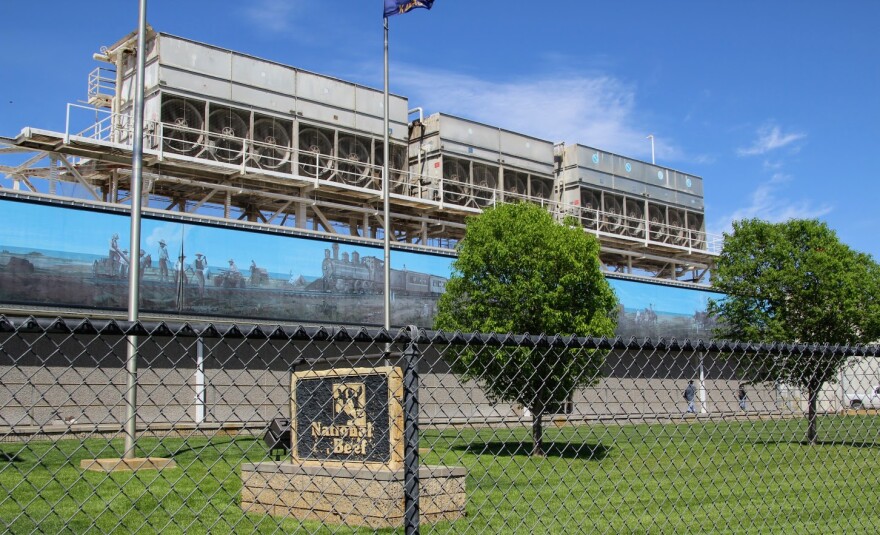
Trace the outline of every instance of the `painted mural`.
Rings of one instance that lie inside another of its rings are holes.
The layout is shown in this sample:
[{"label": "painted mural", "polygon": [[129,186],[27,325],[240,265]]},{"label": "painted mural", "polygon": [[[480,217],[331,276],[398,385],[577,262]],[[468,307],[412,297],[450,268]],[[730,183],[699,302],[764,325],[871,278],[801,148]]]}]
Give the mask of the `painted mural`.
[{"label": "painted mural", "polygon": [[[127,310],[129,265],[137,261],[140,267],[141,312],[190,316],[227,317],[290,323],[383,325],[384,254],[382,248],[355,242],[333,241],[149,217],[143,217],[140,248],[129,244],[129,217],[122,213],[2,199],[0,214],[0,303],[39,306],[117,310]],[[623,336],[649,337],[708,338],[712,324],[705,312],[709,297],[720,297],[720,293],[612,278],[608,279],[621,301],[618,335]],[[394,250],[391,256],[392,324],[430,327],[451,270],[452,257]]]}]

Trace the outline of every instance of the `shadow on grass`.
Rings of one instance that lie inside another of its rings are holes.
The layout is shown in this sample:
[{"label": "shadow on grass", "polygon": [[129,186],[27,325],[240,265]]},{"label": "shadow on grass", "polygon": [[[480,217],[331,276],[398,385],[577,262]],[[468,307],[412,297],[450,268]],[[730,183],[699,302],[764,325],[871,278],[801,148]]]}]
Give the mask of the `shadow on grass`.
[{"label": "shadow on grass", "polygon": [[[880,443],[876,442],[859,441],[851,440],[817,440],[815,446],[840,446],[860,448],[867,448],[880,449]],[[775,439],[777,440],[766,439],[753,442],[756,444],[767,445],[777,445],[786,444],[791,445],[812,446],[807,440],[789,439]]]},{"label": "shadow on grass", "polygon": [[[880,449],[880,443],[876,442],[857,441],[849,440],[819,440],[816,445],[837,446],[845,446],[859,448],[873,448]],[[809,443],[805,441],[801,441],[801,444],[805,445],[809,445]]]},{"label": "shadow on grass", "polygon": [[16,454],[12,454],[4,452],[0,452],[0,462],[13,462],[11,463],[21,462],[24,460]]},{"label": "shadow on grass", "polygon": [[[601,460],[607,456],[611,448],[600,444],[596,444],[561,442],[544,442],[545,457],[556,457],[569,459],[592,460]],[[497,441],[493,442],[478,442],[465,445],[456,445],[451,448],[476,455],[510,456],[521,455],[528,456],[532,450],[532,442],[505,441]]]},{"label": "shadow on grass", "polygon": [[222,446],[233,443],[254,442],[258,440],[258,437],[236,437],[232,438],[226,438],[219,440],[213,439],[201,445],[196,446],[186,445],[188,447],[183,447],[171,450],[171,449],[166,450],[167,452],[166,456],[175,457],[188,453],[194,452],[198,455],[199,452],[212,449],[218,449]]}]

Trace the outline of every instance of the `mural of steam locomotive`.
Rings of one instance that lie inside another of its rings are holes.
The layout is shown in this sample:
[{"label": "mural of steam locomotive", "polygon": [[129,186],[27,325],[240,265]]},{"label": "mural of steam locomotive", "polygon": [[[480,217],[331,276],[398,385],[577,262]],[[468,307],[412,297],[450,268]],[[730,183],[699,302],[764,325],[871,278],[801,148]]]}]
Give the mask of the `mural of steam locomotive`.
[{"label": "mural of steam locomotive", "polygon": [[[373,294],[382,293],[384,281],[384,261],[374,256],[361,257],[357,251],[340,253],[338,244],[332,244],[332,251],[325,248],[325,257],[322,263],[322,277],[319,282],[323,291],[338,293]],[[447,278],[430,274],[407,270],[391,269],[391,288],[393,292],[406,295],[438,297],[444,292]]]}]

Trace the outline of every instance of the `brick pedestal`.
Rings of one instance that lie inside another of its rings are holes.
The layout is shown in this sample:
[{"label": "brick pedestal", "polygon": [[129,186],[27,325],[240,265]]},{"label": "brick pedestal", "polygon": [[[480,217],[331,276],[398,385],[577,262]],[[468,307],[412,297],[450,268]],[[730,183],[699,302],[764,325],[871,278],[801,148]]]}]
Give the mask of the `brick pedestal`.
[{"label": "brick pedestal", "polygon": [[[324,466],[278,461],[242,465],[242,507],[245,512],[356,526],[367,526],[374,529],[403,526],[404,516],[404,471],[381,468]],[[455,520],[464,516],[466,501],[465,483],[466,471],[462,467],[422,466],[419,471],[420,487],[420,522],[425,523]]]}]

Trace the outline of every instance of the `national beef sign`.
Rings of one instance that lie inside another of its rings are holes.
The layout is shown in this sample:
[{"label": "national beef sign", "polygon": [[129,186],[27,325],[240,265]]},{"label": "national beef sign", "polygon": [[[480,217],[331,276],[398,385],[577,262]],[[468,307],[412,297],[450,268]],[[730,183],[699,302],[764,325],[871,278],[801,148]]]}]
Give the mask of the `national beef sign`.
[{"label": "national beef sign", "polygon": [[339,368],[331,370],[294,372],[291,383],[291,448],[293,461],[303,463],[357,463],[395,469],[402,466],[403,454],[402,374],[400,368],[390,367],[373,368]]}]

